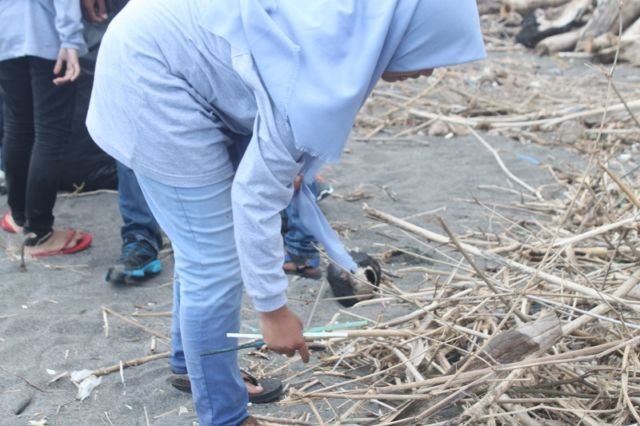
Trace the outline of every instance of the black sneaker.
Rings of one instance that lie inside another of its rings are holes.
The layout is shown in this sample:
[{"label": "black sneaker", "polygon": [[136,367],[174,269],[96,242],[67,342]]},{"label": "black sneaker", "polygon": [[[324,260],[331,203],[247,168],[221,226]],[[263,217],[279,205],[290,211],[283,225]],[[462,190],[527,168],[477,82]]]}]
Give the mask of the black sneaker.
[{"label": "black sneaker", "polygon": [[162,268],[161,262],[158,258],[158,253],[150,243],[144,240],[130,239],[123,244],[122,253],[116,264],[109,268],[105,277],[106,281],[117,284],[122,284],[128,281],[143,281],[161,272]]}]

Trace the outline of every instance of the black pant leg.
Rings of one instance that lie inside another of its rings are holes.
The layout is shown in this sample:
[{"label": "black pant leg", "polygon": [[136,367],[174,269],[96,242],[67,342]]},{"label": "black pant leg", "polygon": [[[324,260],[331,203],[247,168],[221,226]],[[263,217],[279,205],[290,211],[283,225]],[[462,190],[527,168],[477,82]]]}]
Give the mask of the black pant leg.
[{"label": "black pant leg", "polygon": [[0,61],[0,91],[4,100],[4,119],[3,158],[8,196],[8,202],[13,218],[18,225],[23,226],[26,221],[26,197],[28,174],[31,155],[34,143],[34,125],[32,92],[28,58],[22,57],[14,59]]},{"label": "black pant leg", "polygon": [[26,203],[27,219],[24,231],[33,232],[40,238],[51,231],[54,220],[53,211],[65,156],[68,150],[72,129],[72,122],[75,97],[76,83],[71,83],[61,86],[53,85],[53,76],[54,61],[33,57],[29,57],[29,64],[33,97],[34,113],[35,142],[32,150],[27,187]]}]

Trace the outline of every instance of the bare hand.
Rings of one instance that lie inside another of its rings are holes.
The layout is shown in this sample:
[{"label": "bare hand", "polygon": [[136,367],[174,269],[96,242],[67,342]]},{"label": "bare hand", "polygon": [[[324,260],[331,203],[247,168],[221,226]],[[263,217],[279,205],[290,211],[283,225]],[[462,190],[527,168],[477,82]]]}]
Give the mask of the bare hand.
[{"label": "bare hand", "polygon": [[81,4],[84,18],[88,21],[94,23],[100,23],[106,21],[108,18],[105,0],[82,0]]},{"label": "bare hand", "polygon": [[54,78],[53,83],[56,85],[63,85],[75,81],[80,74],[80,66],[78,56],[78,52],[76,49],[68,48],[61,48],[59,52],[58,57],[53,72],[55,75],[59,75],[62,71],[64,65],[66,65],[64,75],[60,77]]},{"label": "bare hand", "polygon": [[296,190],[297,192],[300,188],[302,184],[304,177],[303,175],[298,175],[294,180],[293,184],[295,192]]},{"label": "bare hand", "polygon": [[309,359],[309,351],[303,336],[303,329],[301,320],[285,306],[274,311],[265,313],[261,313],[261,326],[264,340],[268,348],[273,351],[293,357],[297,350],[300,354],[303,362],[307,363]]}]

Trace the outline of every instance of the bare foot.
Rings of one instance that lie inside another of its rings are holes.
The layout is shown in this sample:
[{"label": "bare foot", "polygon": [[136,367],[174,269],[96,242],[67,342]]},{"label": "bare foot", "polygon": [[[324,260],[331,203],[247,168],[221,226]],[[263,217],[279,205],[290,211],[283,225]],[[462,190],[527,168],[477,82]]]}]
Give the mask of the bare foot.
[{"label": "bare foot", "polygon": [[67,247],[74,247],[82,237],[82,232],[75,232],[75,233],[70,241],[68,241],[69,236],[70,230],[66,229],[55,229],[52,236],[44,242],[35,246],[25,246],[25,254],[36,257],[37,256],[47,252],[52,252],[59,251]]},{"label": "bare foot", "polygon": [[13,218],[11,214],[10,213],[6,215],[7,221],[7,222],[16,232],[17,233],[22,233],[24,228],[18,225],[17,225]]}]

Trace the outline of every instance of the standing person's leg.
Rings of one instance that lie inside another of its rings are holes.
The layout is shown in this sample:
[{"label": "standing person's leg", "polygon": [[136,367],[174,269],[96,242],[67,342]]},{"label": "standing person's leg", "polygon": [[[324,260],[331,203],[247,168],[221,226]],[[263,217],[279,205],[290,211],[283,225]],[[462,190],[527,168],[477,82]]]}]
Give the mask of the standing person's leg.
[{"label": "standing person's leg", "polygon": [[21,231],[26,221],[26,195],[29,164],[34,141],[33,102],[32,98],[31,79],[29,73],[29,62],[27,57],[0,61],[0,90],[5,101],[3,155],[10,213],[3,217],[2,226],[4,230],[11,232]]},{"label": "standing person's leg", "polygon": [[[323,276],[320,267],[320,257],[317,248],[318,243],[308,230],[303,226],[299,213],[294,205],[290,204],[283,213],[283,223],[286,223],[286,228],[283,234],[286,253],[283,269],[289,274],[293,274],[313,279],[319,279]],[[313,183],[309,185],[309,189],[314,193],[318,202],[333,192],[331,185],[324,178],[317,176]]]},{"label": "standing person's leg", "polygon": [[286,231],[283,238],[286,252],[283,266],[285,273],[299,275],[306,278],[315,279],[319,279],[323,276],[320,267],[320,260],[318,251],[316,248],[317,243],[314,237],[304,228],[298,212],[295,205],[289,204],[284,213],[286,220]]},{"label": "standing person's leg", "polygon": [[36,234],[28,245],[34,246],[28,252],[34,256],[75,253],[88,247],[91,242],[91,234],[65,229],[53,229],[54,218],[53,211],[59,185],[60,173],[64,163],[64,155],[68,155],[68,147],[70,142],[75,101],[76,84],[72,83],[56,86],[53,82],[53,70],[55,61],[34,57],[28,57],[33,97],[33,114],[35,138],[29,162],[26,195],[26,213],[25,232]]},{"label": "standing person's leg", "polygon": [[138,181],[152,212],[172,242],[175,256],[175,272],[177,279],[174,301],[174,336],[179,335],[191,384],[195,406],[202,425],[239,425],[248,415],[246,409],[248,400],[247,391],[239,370],[236,351],[206,357],[200,355],[206,352],[237,345],[237,339],[226,338],[226,333],[239,331],[242,285],[233,232],[230,191],[232,179],[197,188],[182,188],[169,186],[138,175]]},{"label": "standing person's leg", "polygon": [[120,259],[107,271],[106,280],[115,283],[124,283],[128,279],[143,280],[159,273],[162,268],[158,255],[162,245],[162,238],[159,226],[149,208],[133,171],[120,163],[117,163],[118,179],[118,195],[119,207],[123,222],[121,230],[122,248]]},{"label": "standing person's leg", "polygon": [[56,199],[60,172],[71,135],[76,85],[72,83],[67,85],[57,86],[52,83],[54,61],[30,57],[29,63],[32,85],[34,112],[35,141],[31,155],[26,195],[27,222],[25,227],[27,231],[34,232],[39,239],[51,231],[54,223],[53,209]]}]

